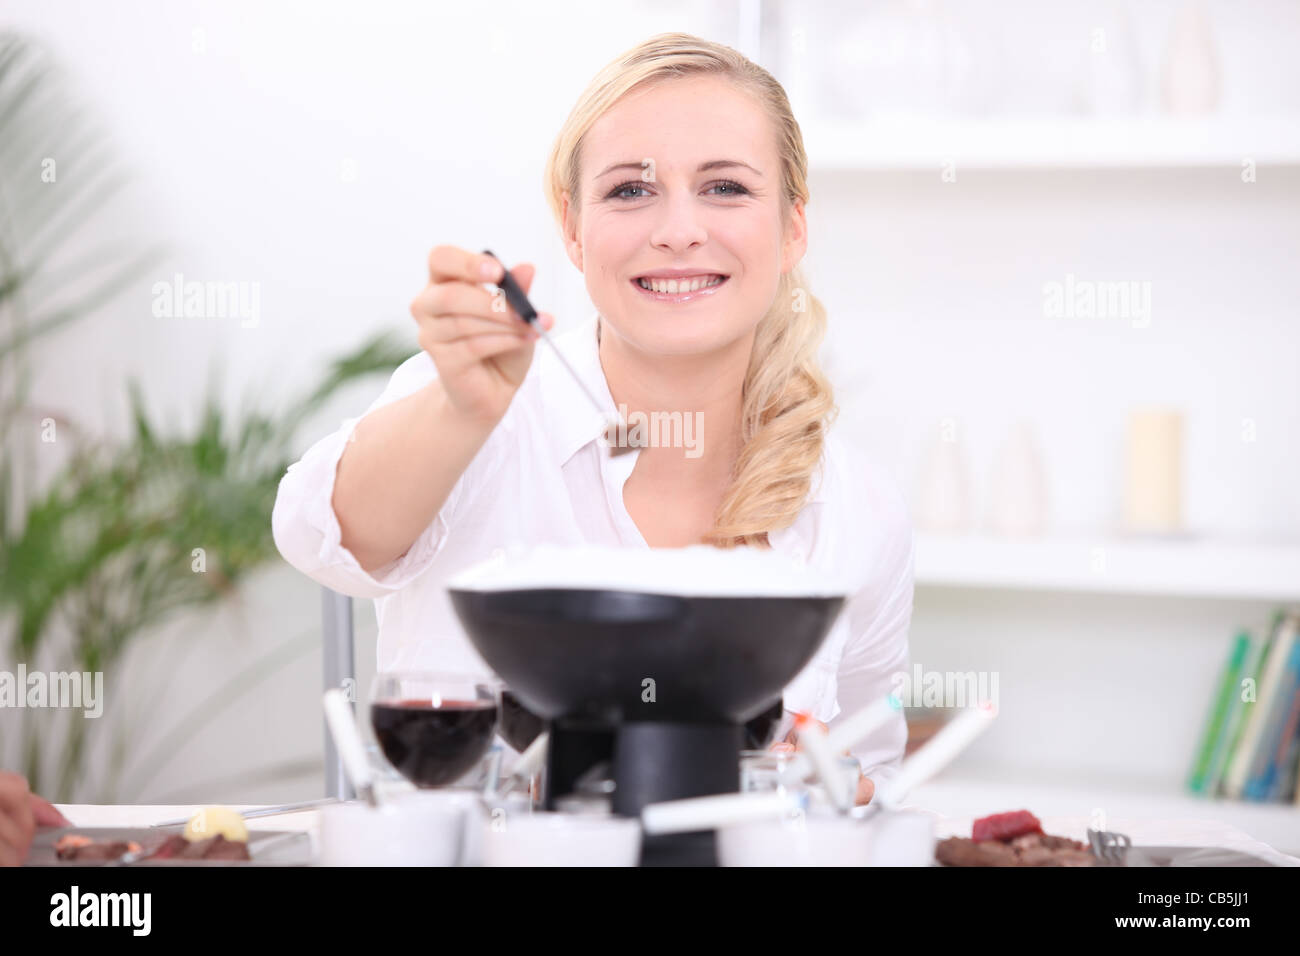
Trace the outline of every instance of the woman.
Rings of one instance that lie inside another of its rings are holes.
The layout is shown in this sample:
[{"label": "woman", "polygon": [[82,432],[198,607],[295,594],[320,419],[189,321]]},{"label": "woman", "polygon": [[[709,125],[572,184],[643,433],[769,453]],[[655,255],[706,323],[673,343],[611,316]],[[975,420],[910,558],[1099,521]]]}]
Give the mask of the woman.
[{"label": "woman", "polygon": [[[546,195],[598,314],[556,340],[590,390],[629,421],[666,412],[703,427],[687,447],[651,441],[610,458],[583,392],[548,349],[532,361],[537,335],[483,285],[502,276],[492,258],[442,245],[430,253],[430,283],[411,305],[423,351],[403,364],[370,410],[312,447],[281,482],[273,518],[277,546],[292,565],[339,592],[377,598],[380,667],[486,668],[461,633],[442,585],[449,574],[511,546],[539,543],[679,547],[695,543],[772,548],[826,568],[849,569],[861,583],[816,658],[785,691],[786,706],[828,723],[890,693],[892,674],[906,670],[912,597],[912,536],[903,499],[891,479],[828,430],[835,413],[831,390],[816,361],[827,318],[797,269],[806,248],[806,155],[784,91],[770,74],[730,48],[681,33],[652,38],[609,64],[584,92],[555,141],[546,169]],[[901,713],[895,722],[852,748],[863,770],[856,800],[864,804],[901,759],[907,732]],[[510,271],[526,291],[536,271],[526,263]]]}]

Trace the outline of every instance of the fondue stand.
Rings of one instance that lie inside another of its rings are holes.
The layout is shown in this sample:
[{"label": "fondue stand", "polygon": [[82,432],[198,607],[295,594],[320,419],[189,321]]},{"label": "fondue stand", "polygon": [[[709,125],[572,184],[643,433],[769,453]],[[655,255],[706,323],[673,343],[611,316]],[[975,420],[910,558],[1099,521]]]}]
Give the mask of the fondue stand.
[{"label": "fondue stand", "polygon": [[[449,582],[450,600],[475,649],[524,704],[550,724],[544,806],[553,811],[558,799],[575,792],[579,777],[607,760],[614,784],[612,810],[620,816],[638,817],[647,804],[739,790],[739,759],[745,722],[766,710],[813,657],[844,605],[843,592],[826,594],[823,582],[776,553],[698,547],[648,550],[582,549],[580,564],[597,559],[594,587],[554,586],[576,576],[572,552],[541,546],[515,564],[497,561],[471,569]],[[645,836],[642,865],[716,865],[713,831]]]}]

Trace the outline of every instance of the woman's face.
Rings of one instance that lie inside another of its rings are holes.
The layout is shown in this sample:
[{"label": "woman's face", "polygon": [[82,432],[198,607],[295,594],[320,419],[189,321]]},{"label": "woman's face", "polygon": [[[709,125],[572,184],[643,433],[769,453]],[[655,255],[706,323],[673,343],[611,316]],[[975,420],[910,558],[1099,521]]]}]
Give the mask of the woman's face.
[{"label": "woman's face", "polygon": [[[751,332],[772,305],[781,275],[796,267],[806,248],[806,227],[802,202],[795,203],[788,226],[782,220],[781,181],[774,127],[759,103],[720,77],[692,77],[663,81],[625,96],[590,129],[581,156],[581,196],[576,208],[566,192],[564,203],[566,244],[573,263],[583,272],[593,305],[619,335],[647,353],[690,354],[720,348]],[[647,274],[677,271],[690,277],[677,279],[677,293],[643,288]],[[717,283],[693,290],[695,283]]]}]

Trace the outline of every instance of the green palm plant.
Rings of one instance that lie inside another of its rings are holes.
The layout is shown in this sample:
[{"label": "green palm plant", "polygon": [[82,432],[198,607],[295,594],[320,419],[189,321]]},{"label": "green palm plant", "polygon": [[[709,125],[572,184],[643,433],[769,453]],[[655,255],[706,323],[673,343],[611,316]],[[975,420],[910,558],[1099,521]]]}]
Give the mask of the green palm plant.
[{"label": "green palm plant", "polygon": [[[340,387],[362,377],[390,371],[412,351],[392,332],[379,333],[330,366],[319,383],[275,415],[253,407],[231,415],[210,387],[192,432],[165,431],[150,415],[137,382],[127,384],[132,427],[126,439],[112,442],[91,437],[66,418],[55,419],[55,427],[73,435],[74,450],[52,479],[35,487],[31,436],[44,418],[27,403],[36,343],[53,332],[103,312],[117,295],[160,263],[164,247],[102,249],[92,253],[99,277],[84,294],[60,302],[61,264],[76,258],[78,235],[65,226],[110,214],[110,200],[127,179],[115,170],[104,135],[92,133],[62,89],[58,71],[44,52],[23,37],[0,32],[0,268],[0,429],[5,449],[0,472],[0,660],[33,662],[39,653],[72,671],[112,672],[135,639],[179,611],[228,598],[251,572],[277,558],[269,517],[298,430]],[[18,729],[23,771],[33,788],[63,802],[85,788],[84,771],[94,730],[86,719],[64,720],[62,741],[49,739],[57,723],[51,714],[26,711]],[[51,155],[101,170],[67,189],[44,191],[34,174]],[[17,721],[0,713],[0,734],[14,734]],[[114,795],[115,780],[97,798]]]}]

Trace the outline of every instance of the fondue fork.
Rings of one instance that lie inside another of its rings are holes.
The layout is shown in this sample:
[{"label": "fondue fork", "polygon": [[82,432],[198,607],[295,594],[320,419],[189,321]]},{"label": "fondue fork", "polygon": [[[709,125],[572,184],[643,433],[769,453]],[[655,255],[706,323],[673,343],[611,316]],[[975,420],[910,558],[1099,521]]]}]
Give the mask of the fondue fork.
[{"label": "fondue fork", "polygon": [[[800,809],[799,800],[807,807],[807,794],[767,793],[733,793],[648,804],[641,812],[646,833],[665,833],[710,828],[761,819],[778,819]],[[848,816],[861,820],[883,813],[894,813],[911,790],[944,767],[992,722],[997,712],[989,705],[969,709],[951,721],[920,748],[903,762],[900,772],[892,782],[881,786],[870,804],[851,808]],[[887,699],[849,718],[856,729],[867,724],[864,717],[881,704],[891,707]],[[829,743],[833,736],[828,734],[823,743]]]},{"label": "fondue fork", "polygon": [[[829,729],[824,739],[825,749],[831,753],[840,753],[849,749],[856,743],[893,719],[903,705],[892,695],[871,704],[843,720],[836,726]],[[788,766],[795,779],[804,779],[816,769],[808,753],[799,751]]]},{"label": "fondue fork", "polygon": [[[512,275],[503,265],[503,278],[495,284],[502,290],[509,304],[527,324],[531,325],[549,346],[564,367],[583,392],[604,421],[604,442],[611,457],[631,451],[634,446],[616,441],[624,426],[621,418],[617,413],[607,414],[600,401],[573,367],[538,320],[538,313]],[[497,258],[490,250],[485,249],[483,254]]]},{"label": "fondue fork", "polygon": [[[340,798],[332,797],[251,810],[239,811],[241,816],[246,819],[294,813],[312,809],[331,804],[340,802]],[[154,828],[161,828],[184,825],[190,821],[188,817],[149,824]]]},{"label": "fondue fork", "polygon": [[1087,832],[1088,841],[1094,855],[1103,865],[1122,866],[1127,864],[1128,851],[1132,844],[1131,838],[1124,834],[1089,828]]},{"label": "fondue fork", "polygon": [[500,790],[499,795],[503,796],[511,792],[516,785],[529,779],[543,767],[546,758],[549,736],[548,732],[542,732],[524,751],[516,761],[511,771]]},{"label": "fondue fork", "polygon": [[852,807],[854,794],[847,792],[847,782],[842,774],[836,771],[833,753],[827,741],[827,734],[819,729],[806,714],[800,713],[796,719],[796,727],[799,741],[803,746],[817,772],[833,805],[841,812],[846,812]]},{"label": "fondue fork", "polygon": [[990,704],[965,709],[961,714],[947,722],[935,735],[903,762],[899,772],[893,779],[882,784],[871,801],[860,815],[864,817],[879,812],[897,810],[910,792],[946,766],[991,724],[997,712]]},{"label": "fondue fork", "polygon": [[343,765],[358,795],[372,808],[378,807],[380,802],[372,771],[351,706],[341,689],[334,687],[324,692],[323,703],[327,724],[335,741]]}]

